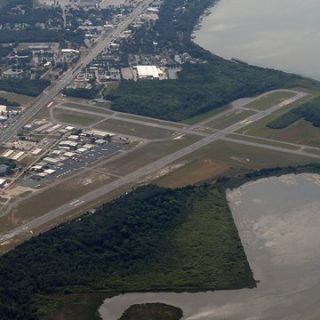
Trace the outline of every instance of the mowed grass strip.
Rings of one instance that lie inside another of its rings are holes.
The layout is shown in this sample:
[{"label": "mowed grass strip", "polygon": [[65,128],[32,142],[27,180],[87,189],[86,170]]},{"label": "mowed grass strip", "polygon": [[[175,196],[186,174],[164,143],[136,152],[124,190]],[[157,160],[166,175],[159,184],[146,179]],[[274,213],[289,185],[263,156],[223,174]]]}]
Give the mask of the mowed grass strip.
[{"label": "mowed grass strip", "polygon": [[258,137],[250,136],[238,134],[230,134],[225,137],[235,139],[242,141],[246,141],[250,142],[257,143],[261,144],[262,146],[265,145],[279,147],[285,148],[291,150],[297,150],[301,147],[296,145],[285,143],[286,142],[268,140],[268,139]]},{"label": "mowed grass strip", "polygon": [[73,125],[81,127],[87,127],[101,120],[103,120],[103,117],[96,116],[94,115],[70,111],[58,108],[53,109],[54,118],[61,123]]},{"label": "mowed grass strip", "polygon": [[239,109],[241,110],[233,110],[226,114],[213,120],[213,121],[206,123],[206,127],[207,126],[217,129],[223,129],[241,121],[242,121],[256,113],[256,112],[248,110],[243,110]]},{"label": "mowed grass strip", "polygon": [[173,131],[141,124],[124,121],[115,119],[108,119],[96,125],[96,129],[108,131],[120,134],[126,134],[124,135],[134,136],[146,139],[161,139],[168,138],[175,132]]},{"label": "mowed grass strip", "polygon": [[68,108],[74,109],[80,112],[83,111],[95,112],[100,113],[103,115],[107,115],[112,114],[114,113],[107,109],[106,108],[89,105],[80,104],[71,102],[65,102],[67,103],[63,103],[62,107],[64,106]]},{"label": "mowed grass strip", "polygon": [[277,91],[261,97],[261,98],[250,103],[245,106],[246,108],[258,110],[266,110],[288,99],[293,98],[296,94],[292,92],[286,91]]}]

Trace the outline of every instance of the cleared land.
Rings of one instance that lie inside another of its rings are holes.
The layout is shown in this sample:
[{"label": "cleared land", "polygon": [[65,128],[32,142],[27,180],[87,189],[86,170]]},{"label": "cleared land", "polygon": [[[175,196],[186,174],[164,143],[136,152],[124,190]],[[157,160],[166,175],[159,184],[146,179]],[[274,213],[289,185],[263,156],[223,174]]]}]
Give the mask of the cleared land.
[{"label": "cleared land", "polygon": [[112,119],[107,119],[96,126],[97,129],[103,130],[116,133],[127,135],[134,136],[147,139],[162,139],[169,138],[174,132],[172,131],[154,127],[124,121],[120,120]]},{"label": "cleared land", "polygon": [[257,100],[246,105],[246,109],[247,108],[258,110],[266,110],[271,107],[280,103],[295,96],[296,95],[292,92],[284,91],[277,91],[264,96]]},{"label": "cleared land", "polygon": [[204,159],[202,160],[192,160],[175,170],[170,172],[164,176],[161,177],[156,180],[155,179],[155,183],[163,187],[176,188],[194,184],[208,180],[213,179],[221,175],[230,169],[229,165],[223,162],[210,159]]},{"label": "cleared land", "polygon": [[97,122],[103,120],[103,117],[101,117],[93,115],[74,112],[57,108],[56,107],[53,111],[54,118],[58,121],[67,124],[69,124],[77,126],[81,126],[86,127],[92,125]]}]

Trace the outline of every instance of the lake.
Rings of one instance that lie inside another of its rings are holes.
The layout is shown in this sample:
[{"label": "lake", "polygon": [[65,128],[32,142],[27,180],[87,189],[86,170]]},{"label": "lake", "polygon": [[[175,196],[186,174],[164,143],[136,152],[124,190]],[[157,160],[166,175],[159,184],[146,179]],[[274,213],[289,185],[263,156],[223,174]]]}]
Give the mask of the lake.
[{"label": "lake", "polygon": [[315,320],[320,318],[320,306],[319,302],[320,280],[320,176],[312,174],[302,174],[268,178],[248,183],[237,189],[228,192],[228,199],[239,233],[256,280],[260,281],[256,289],[249,289],[196,293],[133,293],[121,295],[106,300],[99,310],[103,320],[117,320],[124,310],[134,303],[159,302],[174,305],[183,309],[186,320],[216,320],[220,319],[237,320],[256,320],[260,319],[273,320]]},{"label": "lake", "polygon": [[225,58],[237,58],[252,64],[293,72],[320,80],[319,58],[320,54],[320,0],[309,0],[305,1],[299,0],[220,0],[210,11],[209,15],[203,18],[200,29],[194,32],[195,42],[214,53]]}]

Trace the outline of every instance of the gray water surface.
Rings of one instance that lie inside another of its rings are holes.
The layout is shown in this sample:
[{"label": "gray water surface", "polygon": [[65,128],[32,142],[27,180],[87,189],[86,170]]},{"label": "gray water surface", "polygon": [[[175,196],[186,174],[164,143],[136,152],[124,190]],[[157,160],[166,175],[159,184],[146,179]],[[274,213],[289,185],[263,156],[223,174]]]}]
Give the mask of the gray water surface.
[{"label": "gray water surface", "polygon": [[286,175],[278,178],[274,177],[246,184],[240,188],[228,192],[228,198],[239,233],[256,280],[261,280],[256,289],[250,289],[195,293],[133,293],[121,295],[106,300],[99,310],[103,320],[114,320],[119,318],[124,310],[134,303],[161,302],[177,306],[183,309],[185,318],[191,320],[202,319],[215,320],[219,319],[238,320],[256,320],[260,319],[273,320],[311,320],[320,319],[320,219],[320,175],[302,174],[300,175]]},{"label": "gray water surface", "polygon": [[203,19],[201,28],[193,34],[196,36],[195,42],[214,53],[226,58],[234,57],[256,65],[270,67],[311,77],[320,80],[319,58],[320,54],[320,0],[313,0],[221,0],[210,10],[210,14]]}]

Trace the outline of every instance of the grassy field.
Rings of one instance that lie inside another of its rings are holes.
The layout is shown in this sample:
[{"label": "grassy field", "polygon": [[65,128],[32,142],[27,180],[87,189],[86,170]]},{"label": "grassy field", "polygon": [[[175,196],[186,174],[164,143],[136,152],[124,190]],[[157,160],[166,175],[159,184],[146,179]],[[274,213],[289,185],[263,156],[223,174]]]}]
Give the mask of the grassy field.
[{"label": "grassy field", "polygon": [[62,105],[76,110],[80,110],[95,112],[103,114],[101,115],[111,114],[113,113],[109,110],[105,108],[89,105],[80,104],[80,103],[67,102]]},{"label": "grassy field", "polygon": [[273,141],[263,138],[259,137],[249,136],[238,134],[230,134],[226,137],[229,138],[236,139],[241,141],[245,141],[257,143],[261,143],[262,145],[266,145],[278,147],[286,148],[290,150],[297,150],[301,147],[295,145],[278,141]]},{"label": "grassy field", "polygon": [[168,123],[172,126],[177,128],[181,128],[185,127],[185,124],[176,122],[168,122],[154,118],[150,118],[136,115],[124,113],[119,113],[117,115],[119,118],[123,118],[125,121],[126,117],[128,119],[138,120],[142,121],[144,120],[149,123],[160,124]]},{"label": "grassy field", "polygon": [[[29,103],[34,100],[34,97],[24,95],[10,92],[2,91],[0,91],[0,97],[4,98],[11,102],[16,102],[23,105]],[[0,6],[1,8],[1,4],[0,2]]]},{"label": "grassy field", "polygon": [[86,127],[91,125],[101,120],[103,120],[103,117],[87,114],[82,113],[78,113],[70,111],[57,108],[56,107],[53,111],[54,116],[56,120],[62,123],[67,124],[83,127]]},{"label": "grassy field", "polygon": [[286,128],[282,129],[273,129],[266,126],[271,122],[287,113],[289,111],[306,102],[311,100],[314,96],[310,95],[280,110],[261,120],[251,124],[239,130],[238,133],[247,134],[247,135],[260,137],[277,140],[285,142],[307,145],[313,147],[320,147],[320,142],[319,138],[320,136],[320,129],[315,127],[310,123],[304,120],[301,120]]},{"label": "grassy field", "polygon": [[288,127],[293,124],[298,120],[303,119],[311,123],[316,127],[320,127],[320,98],[318,96],[312,100],[294,109],[292,109],[287,113],[267,124],[267,126],[273,129],[283,129]]},{"label": "grassy field", "polygon": [[315,95],[309,95],[289,105],[284,107],[268,116],[243,128],[239,129],[239,133],[246,133],[250,135],[256,135],[251,133],[257,130],[266,128],[268,123],[281,116],[289,111],[294,108],[301,105],[302,104],[313,99]]},{"label": "grassy field", "polygon": [[199,136],[185,136],[181,139],[177,140],[172,140],[157,142],[153,142],[145,144],[133,151],[113,161],[107,162],[109,163],[99,165],[98,168],[102,169],[106,172],[117,175],[124,175],[129,173],[141,167],[173,152],[179,149],[189,145],[199,140]]},{"label": "grassy field", "polygon": [[206,123],[206,127],[207,126],[217,129],[223,129],[232,125],[247,118],[255,113],[254,111],[246,110],[233,110],[228,113],[218,118],[217,118],[210,122]]},{"label": "grassy field", "polygon": [[169,130],[138,124],[115,119],[108,119],[98,124],[95,128],[101,130],[132,136],[148,139],[160,139],[169,138],[174,132]]},{"label": "grassy field", "polygon": [[287,153],[275,151],[224,141],[217,141],[207,146],[202,148],[196,152],[191,154],[184,158],[180,159],[179,163],[184,162],[184,166],[157,179],[155,183],[165,187],[178,187],[213,179],[215,179],[223,174],[235,174],[254,169],[259,169],[267,167],[285,166],[289,165],[306,164],[314,162],[313,158],[298,156]]},{"label": "grassy field", "polygon": [[314,127],[311,123],[304,120],[300,120],[289,127],[282,129],[272,129],[266,126],[254,126],[249,129],[245,130],[245,134],[260,137],[282,141],[292,143],[300,144],[315,147],[320,147],[320,128]]},{"label": "grassy field", "polygon": [[257,100],[252,102],[245,106],[247,108],[258,110],[266,110],[286,100],[295,96],[295,93],[290,92],[286,91],[277,91],[264,96]]},{"label": "grassy field", "polygon": [[58,207],[65,203],[68,203],[86,193],[107,183],[114,181],[115,178],[104,173],[92,171],[88,171],[85,175],[71,177],[47,189],[38,192],[20,202],[6,215],[0,218],[0,232],[5,232],[20,224],[42,215],[53,209]]},{"label": "grassy field", "polygon": [[214,109],[208,112],[204,113],[198,115],[187,119],[182,121],[182,123],[184,123],[192,125],[207,119],[227,110],[231,108],[231,105],[227,105],[216,109]]}]

